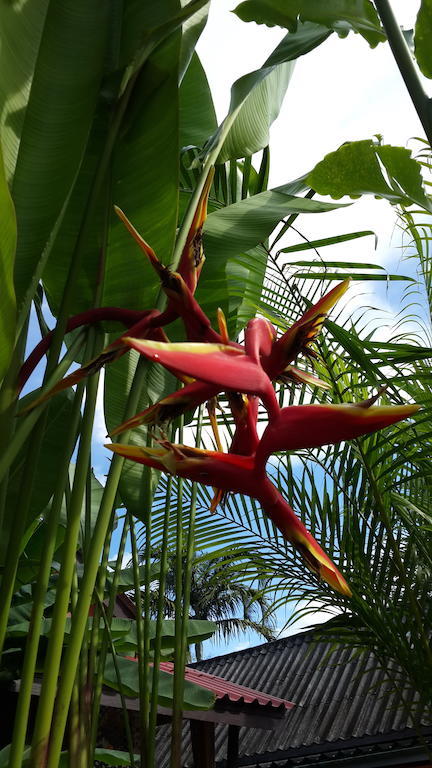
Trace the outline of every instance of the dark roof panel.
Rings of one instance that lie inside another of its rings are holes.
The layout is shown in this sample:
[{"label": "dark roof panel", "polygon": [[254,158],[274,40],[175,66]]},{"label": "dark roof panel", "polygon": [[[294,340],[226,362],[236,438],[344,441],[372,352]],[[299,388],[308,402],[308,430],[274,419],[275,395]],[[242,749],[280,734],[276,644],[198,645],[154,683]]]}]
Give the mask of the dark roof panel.
[{"label": "dark roof panel", "polygon": [[[311,631],[270,642],[257,647],[201,661],[191,665],[194,669],[222,677],[238,685],[245,686],[294,703],[294,708],[286,714],[282,727],[276,732],[242,728],[240,734],[240,755],[242,765],[246,756],[269,756],[269,764],[282,765],[278,758],[285,762],[289,753],[315,751],[327,751],[344,743],[356,750],[369,737],[390,740],[413,726],[412,720],[400,703],[399,693],[393,682],[396,670],[389,664],[389,675],[381,668],[371,653],[358,654],[353,649],[341,646],[336,648],[325,642],[314,643]],[[225,759],[227,732],[224,726],[216,726],[217,760]],[[425,716],[420,719],[423,725],[431,725],[431,720]],[[184,765],[191,766],[191,759],[186,756]],[[409,699],[413,699],[412,691],[404,690]],[[185,747],[188,740],[185,731]],[[247,764],[254,765],[251,759]]]}]

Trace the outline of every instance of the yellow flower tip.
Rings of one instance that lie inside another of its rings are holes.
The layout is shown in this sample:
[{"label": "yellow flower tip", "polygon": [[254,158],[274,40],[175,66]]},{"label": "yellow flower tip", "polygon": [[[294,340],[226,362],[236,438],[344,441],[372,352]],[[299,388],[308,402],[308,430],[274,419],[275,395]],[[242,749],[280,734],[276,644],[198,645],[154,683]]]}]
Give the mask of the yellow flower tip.
[{"label": "yellow flower tip", "polygon": [[115,453],[125,458],[131,459],[135,459],[140,458],[144,455],[146,455],[144,450],[137,446],[121,444],[122,443],[112,443],[110,444],[105,444],[104,448],[105,447]]},{"label": "yellow flower tip", "polygon": [[347,597],[352,597],[352,592],[346,581],[340,572],[335,568],[333,569],[326,565],[321,564],[319,574],[322,579],[337,592]]},{"label": "yellow flower tip", "polygon": [[417,404],[408,404],[404,405],[391,405],[375,406],[373,405],[368,408],[364,409],[367,414],[381,413],[384,417],[387,414],[393,417],[395,421],[410,417],[416,413],[421,409],[421,406]]},{"label": "yellow flower tip", "polygon": [[321,300],[316,306],[317,310],[319,308],[320,313],[325,313],[326,315],[346,292],[350,286],[351,282],[351,278],[349,278],[340,283],[327,294]]},{"label": "yellow flower tip", "polygon": [[324,581],[336,591],[348,597],[352,597],[352,593],[346,581],[342,575],[326,554],[313,539],[314,538],[297,533],[294,538],[295,545],[302,555],[308,568],[319,576]]},{"label": "yellow flower tip", "polygon": [[132,417],[132,418],[122,423],[108,433],[108,437],[112,438],[117,435],[129,429],[132,429],[139,425],[143,423],[140,418],[136,417]]},{"label": "yellow flower tip", "polygon": [[142,339],[137,339],[133,337],[123,336],[122,338],[122,342],[131,347],[136,343],[139,341],[141,343],[139,344],[151,346],[161,342],[149,342],[148,340]]},{"label": "yellow flower tip", "polygon": [[410,405],[402,406],[397,406],[395,407],[401,408],[401,412],[404,412],[406,417],[407,417],[416,413],[420,410],[421,410],[422,406],[418,404],[408,404]]},{"label": "yellow flower tip", "polygon": [[226,320],[225,315],[222,309],[218,306],[217,313],[217,319],[219,331],[222,341],[225,345],[229,344],[229,338]]}]

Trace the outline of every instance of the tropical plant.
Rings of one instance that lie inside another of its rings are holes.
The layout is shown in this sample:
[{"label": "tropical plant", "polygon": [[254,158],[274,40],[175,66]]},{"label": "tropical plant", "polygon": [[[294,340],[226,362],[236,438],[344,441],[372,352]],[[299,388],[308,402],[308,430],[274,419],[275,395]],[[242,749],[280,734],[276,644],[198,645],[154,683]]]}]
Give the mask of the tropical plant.
[{"label": "tropical plant", "polygon": [[[11,768],[19,768],[27,755],[32,766],[58,767],[68,715],[72,724],[68,746],[70,763],[89,766],[94,757],[102,682],[140,696],[141,764],[153,765],[157,702],[174,707],[172,766],[178,765],[182,706],[210,707],[213,701],[199,689],[185,686],[182,673],[188,643],[208,635],[215,627],[192,627],[188,618],[194,549],[222,547],[215,517],[196,528],[202,489],[186,480],[160,479],[157,471],[113,457],[104,488],[92,476],[92,437],[100,368],[105,365],[105,418],[109,431],[173,391],[175,378],[133,353],[117,326],[162,337],[167,321],[173,340],[181,336],[181,316],[188,338],[203,331],[188,322],[203,313],[209,335],[220,305],[228,321],[218,337],[234,338],[259,309],[280,327],[300,317],[298,289],[266,275],[269,235],[280,221],[285,232],[299,214],[323,213],[342,205],[312,199],[320,185],[304,178],[268,191],[268,135],[292,75],[293,61],[323,43],[333,32],[343,37],[352,29],[374,46],[386,38],[371,2],[317,3],[311,0],[290,4],[289,31],[262,67],[234,83],[228,117],[217,126],[206,78],[194,49],[207,17],[209,2],[169,0],[109,6],[102,1],[39,0],[1,6],[0,131],[3,157],[0,166],[0,261],[4,293],[0,307],[0,500],[1,540],[0,643],[5,670],[19,643],[19,662],[11,673],[21,679],[12,744],[1,756]],[[391,178],[390,188],[381,183],[378,192],[405,206],[410,199],[427,209],[415,162],[395,149],[369,147]],[[356,340],[355,333],[331,324],[331,331],[353,356],[348,368],[356,389],[375,380],[371,372],[389,350]],[[184,581],[177,571],[175,623],[167,627],[162,616],[169,539],[174,526],[178,563],[187,550]],[[113,623],[116,592],[132,586],[139,607],[143,583],[146,588],[135,626]],[[150,613],[150,585],[155,576],[149,554],[156,540],[161,544],[161,597],[154,625]],[[424,373],[419,357],[402,345],[390,350],[402,376]],[[174,682],[159,674],[158,661],[164,648],[176,650]],[[417,502],[425,506],[424,487],[413,483],[424,470],[423,458],[409,455],[416,468],[408,480]],[[43,675],[33,734],[27,729],[35,674]],[[423,39],[425,10],[423,6],[417,33],[417,56],[427,70],[430,55]],[[248,0],[239,13],[278,11],[277,2]],[[210,205],[203,238],[207,260],[198,284],[200,242],[206,194]],[[37,361],[47,363],[41,387],[32,394],[16,398],[25,380],[38,387]],[[116,521],[122,521],[118,557],[111,571],[107,566]],[[243,530],[254,517],[249,534],[258,530],[257,509],[241,502],[244,511]],[[144,524],[146,559],[139,568],[136,523]],[[322,528],[322,545],[345,561],[335,537]],[[122,574],[122,561],[128,535],[132,543],[133,573]],[[131,436],[135,448],[148,446],[149,432],[142,424]],[[298,586],[317,583],[296,560]],[[403,390],[421,401],[426,388],[413,382]],[[80,369],[66,383],[77,383],[75,391],[60,384],[74,362]],[[129,755],[115,757],[136,765],[125,718]],[[428,430],[421,416],[416,426],[427,446]],[[185,429],[181,416],[174,424],[180,444]],[[275,535],[272,525],[264,522],[269,547]],[[203,417],[199,417],[196,446],[201,444]],[[197,313],[187,314],[184,302],[191,301]],[[136,648],[138,664],[124,657]],[[43,338],[35,341],[35,315]],[[51,334],[48,307],[57,322]],[[159,290],[160,277],[169,302]],[[270,259],[270,271],[281,266]],[[252,156],[262,151],[261,164]],[[127,443],[129,429],[120,438]]]},{"label": "tropical plant", "polygon": [[[222,557],[215,558],[206,553],[195,553],[192,561],[189,614],[191,619],[206,620],[214,622],[216,629],[213,639],[222,639],[226,641],[250,631],[256,633],[267,641],[275,639],[274,626],[274,618],[271,613],[271,604],[262,589],[252,587],[243,581],[241,570],[235,571],[235,564]],[[174,550],[169,550],[164,599],[164,615],[170,619],[175,617],[176,578],[177,555]],[[159,598],[159,586],[157,582],[152,585],[150,609],[153,617],[157,618]],[[201,640],[193,644],[197,661],[203,658],[203,642]],[[184,552],[182,572],[186,571],[186,554]],[[152,556],[158,561],[158,550],[154,550]],[[145,559],[145,553],[140,551],[140,559]]]}]

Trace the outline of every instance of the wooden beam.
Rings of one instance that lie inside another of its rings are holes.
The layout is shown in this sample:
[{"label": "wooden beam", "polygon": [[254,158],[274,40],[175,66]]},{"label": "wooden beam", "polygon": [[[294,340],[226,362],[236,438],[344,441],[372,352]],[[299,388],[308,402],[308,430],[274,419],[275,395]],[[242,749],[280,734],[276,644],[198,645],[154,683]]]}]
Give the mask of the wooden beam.
[{"label": "wooden beam", "polygon": [[227,768],[236,768],[239,754],[239,734],[240,730],[239,726],[230,724],[228,730],[227,760]]},{"label": "wooden beam", "polygon": [[215,768],[215,724],[211,722],[190,720],[190,727],[193,758],[195,768]]}]

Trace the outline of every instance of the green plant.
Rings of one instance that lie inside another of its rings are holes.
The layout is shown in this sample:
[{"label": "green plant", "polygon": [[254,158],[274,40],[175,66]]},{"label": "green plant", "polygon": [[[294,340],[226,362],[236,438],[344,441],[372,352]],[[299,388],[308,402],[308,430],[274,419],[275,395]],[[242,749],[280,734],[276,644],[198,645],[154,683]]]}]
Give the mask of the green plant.
[{"label": "green plant", "polygon": [[[126,691],[125,650],[137,649],[143,763],[152,764],[157,700],[174,705],[173,767],[178,760],[186,643],[208,634],[212,627],[193,632],[188,621],[194,548],[222,545],[213,520],[202,525],[201,490],[193,483],[161,480],[157,472],[113,458],[103,489],[92,476],[92,438],[98,377],[102,350],[124,352],[117,323],[129,329],[147,310],[170,311],[148,260],[113,210],[119,205],[165,266],[178,267],[212,166],[216,166],[204,236],[206,263],[196,296],[204,312],[214,324],[218,305],[225,311],[229,335],[234,338],[258,310],[279,325],[297,318],[298,291],[271,281],[272,272],[280,268],[266,241],[277,224],[286,232],[299,214],[322,213],[342,205],[315,200],[312,180],[304,178],[268,191],[268,134],[292,75],[293,61],[324,42],[331,33],[345,36],[351,28],[374,46],[386,38],[371,2],[358,3],[353,15],[350,2],[321,5],[311,2],[291,3],[290,31],[263,65],[234,83],[228,117],[217,126],[207,82],[194,48],[206,20],[209,2],[168,0],[143,6],[133,1],[111,7],[103,3],[39,0],[28,5],[4,4],[1,9],[0,134],[3,154],[0,177],[0,262],[4,296],[0,308],[0,494],[1,546],[0,638],[8,652],[21,637],[13,675],[22,677],[16,724],[10,751],[2,754],[10,766],[22,766],[28,740],[33,739],[29,764],[58,768],[68,711],[77,727],[71,734],[69,750],[77,764],[87,765],[94,755],[100,692],[104,680]],[[109,431],[173,390],[173,378],[129,351],[108,363],[105,372],[105,418]],[[177,582],[175,627],[164,625],[162,601],[154,625],[150,613],[149,585],[153,577],[149,556],[140,569],[134,541],[137,519],[145,525],[147,556],[156,539],[162,546],[160,583],[166,578],[168,543],[174,527],[179,566],[186,546],[185,580]],[[395,149],[371,147],[392,177],[391,187],[377,190],[403,205],[410,199],[426,208],[415,163]],[[388,351],[357,340],[352,332],[330,324],[331,333],[350,350],[356,375],[369,371],[353,387],[376,381],[370,372]],[[134,588],[137,602],[145,585],[143,603],[135,628],[116,625],[112,617],[119,583]],[[415,367],[409,396],[426,399],[421,360],[403,345],[391,350],[404,378],[406,365]],[[39,356],[47,363],[41,390],[17,401],[17,391]],[[157,671],[164,643],[174,645],[177,663],[173,690]],[[34,734],[26,729],[34,674],[44,674]],[[124,525],[119,555],[113,570],[106,573],[114,525],[120,517]],[[76,390],[59,391],[51,402],[46,396],[64,378],[73,362],[85,369],[75,376]],[[122,554],[129,531],[135,551],[132,583],[121,571]],[[24,366],[25,349],[34,332],[33,307],[44,339]],[[212,706],[198,689],[186,689],[187,705]],[[424,22],[419,18],[418,55],[427,70],[429,51],[420,40]],[[408,483],[418,503],[427,506],[414,471]],[[149,436],[145,425],[133,432],[133,444],[146,447]],[[243,505],[243,524],[258,512],[234,498],[226,504]],[[47,304],[56,320],[53,334],[48,331]],[[298,584],[310,578],[296,560]],[[242,8],[258,5],[264,13],[273,3],[251,1]],[[8,668],[13,653],[3,653],[3,667]],[[427,446],[428,432],[420,419],[423,440]],[[180,331],[174,323],[170,332],[175,340]],[[274,531],[265,523],[269,543]],[[263,152],[258,167],[253,154]],[[173,488],[177,505],[170,509]],[[181,419],[176,438],[182,442]],[[17,630],[19,614],[26,624]],[[136,761],[132,753],[121,759]]]}]

